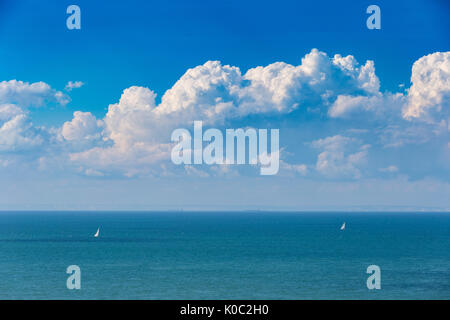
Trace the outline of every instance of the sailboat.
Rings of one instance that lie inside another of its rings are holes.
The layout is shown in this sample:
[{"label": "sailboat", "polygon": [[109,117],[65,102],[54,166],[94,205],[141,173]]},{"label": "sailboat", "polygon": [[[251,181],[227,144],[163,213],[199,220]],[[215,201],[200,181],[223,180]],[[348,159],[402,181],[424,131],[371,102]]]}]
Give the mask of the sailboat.
[{"label": "sailboat", "polygon": [[98,228],[97,231],[94,236],[96,238],[99,236],[100,228]]},{"label": "sailboat", "polygon": [[346,223],[344,222],[340,229],[341,230],[345,230],[346,226]]}]

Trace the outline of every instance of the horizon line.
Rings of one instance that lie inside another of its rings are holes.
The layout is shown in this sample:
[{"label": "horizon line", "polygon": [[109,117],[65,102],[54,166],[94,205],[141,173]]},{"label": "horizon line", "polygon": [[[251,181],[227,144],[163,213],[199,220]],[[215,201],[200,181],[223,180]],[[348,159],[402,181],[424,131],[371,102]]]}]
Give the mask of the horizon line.
[{"label": "horizon line", "polygon": [[233,210],[201,209],[163,209],[159,210],[151,209],[109,209],[111,210],[103,209],[41,209],[37,210],[27,209],[11,209],[13,210],[0,209],[0,214],[5,213],[29,213],[33,212],[40,213],[49,212],[53,213],[58,212],[81,212],[79,213],[88,212],[111,213],[191,213],[450,213],[450,210],[417,210],[419,209],[411,210],[325,210],[321,209],[301,210],[297,210],[255,209],[237,209]]}]

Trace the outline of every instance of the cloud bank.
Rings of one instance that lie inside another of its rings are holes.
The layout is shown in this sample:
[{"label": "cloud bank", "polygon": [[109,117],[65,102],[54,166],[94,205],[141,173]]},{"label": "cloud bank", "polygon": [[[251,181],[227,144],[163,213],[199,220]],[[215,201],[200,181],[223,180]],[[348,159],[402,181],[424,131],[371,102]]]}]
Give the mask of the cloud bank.
[{"label": "cloud bank", "polygon": [[[268,124],[278,127],[286,119],[296,124],[300,133],[305,122],[301,116],[306,114],[319,122],[315,138],[305,142],[315,156],[315,161],[291,163],[284,159],[281,168],[304,176],[315,174],[331,179],[342,177],[356,179],[365,175],[372,151],[423,143],[435,138],[447,140],[443,145],[447,145],[450,125],[449,116],[450,78],[450,52],[437,52],[418,59],[412,66],[411,85],[405,92],[380,92],[380,81],[375,72],[375,63],[369,60],[360,65],[352,55],[342,56],[337,54],[332,57],[314,48],[295,66],[282,62],[251,68],[244,73],[236,66],[223,65],[218,61],[212,61],[188,70],[161,98],[161,103],[156,104],[156,93],[149,88],[133,86],[124,90],[119,101],[110,105],[104,118],[98,120],[89,112],[76,111],[72,120],[65,122],[60,128],[46,129],[34,127],[27,114],[27,108],[43,106],[47,103],[67,104],[71,98],[42,82],[31,84],[13,80],[0,82],[0,152],[16,152],[45,144],[52,147],[52,157],[55,153],[70,166],[87,175],[165,175],[176,169],[170,162],[170,133],[177,127],[191,127],[194,120],[200,120],[209,126],[233,128],[235,123]],[[394,173],[400,171],[394,164],[374,171]],[[69,82],[67,90],[80,87],[83,83]],[[336,128],[328,135],[321,134],[321,128]]]}]

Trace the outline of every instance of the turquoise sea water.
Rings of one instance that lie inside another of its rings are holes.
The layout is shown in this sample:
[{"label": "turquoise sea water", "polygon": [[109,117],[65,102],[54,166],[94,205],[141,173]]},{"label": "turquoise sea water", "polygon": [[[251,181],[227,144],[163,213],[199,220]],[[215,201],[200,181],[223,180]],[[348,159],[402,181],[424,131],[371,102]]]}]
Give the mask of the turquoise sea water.
[{"label": "turquoise sea water", "polygon": [[[249,212],[219,213],[169,212],[154,213],[100,212],[2,212],[0,216],[0,299],[450,299],[450,214],[440,213],[274,213]],[[81,269],[81,290],[67,290],[66,285],[66,267],[77,264]],[[381,290],[368,291],[366,268],[373,263],[381,268]],[[92,236],[100,225],[100,235],[97,239]],[[339,229],[345,220],[347,227],[342,233]]]}]

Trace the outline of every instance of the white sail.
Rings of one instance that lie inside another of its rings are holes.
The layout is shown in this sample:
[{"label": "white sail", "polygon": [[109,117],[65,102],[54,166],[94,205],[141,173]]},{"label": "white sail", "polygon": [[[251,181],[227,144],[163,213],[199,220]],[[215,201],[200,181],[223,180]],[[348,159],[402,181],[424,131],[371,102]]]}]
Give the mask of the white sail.
[{"label": "white sail", "polygon": [[98,237],[99,236],[100,228],[98,228],[96,233],[95,233],[94,237]]},{"label": "white sail", "polygon": [[345,222],[344,222],[340,229],[341,230],[345,230],[346,224]]}]

